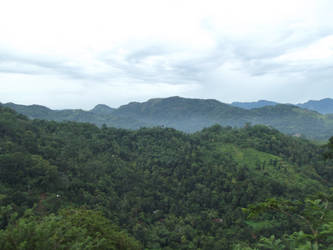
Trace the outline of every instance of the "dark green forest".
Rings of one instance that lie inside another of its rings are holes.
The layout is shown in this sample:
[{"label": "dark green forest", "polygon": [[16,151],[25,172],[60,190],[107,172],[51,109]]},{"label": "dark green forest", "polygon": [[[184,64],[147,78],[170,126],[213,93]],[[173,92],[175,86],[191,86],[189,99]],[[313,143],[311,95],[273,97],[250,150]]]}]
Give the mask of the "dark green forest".
[{"label": "dark green forest", "polygon": [[333,160],[333,139],[325,146],[319,146],[305,139],[285,135],[275,129],[260,125],[247,125],[243,128],[215,125],[191,134],[164,127],[143,128],[136,130],[129,130],[68,121],[60,122],[30,119],[8,108],[0,106],[0,249],[210,249],[333,249],[333,212],[332,208]]}]

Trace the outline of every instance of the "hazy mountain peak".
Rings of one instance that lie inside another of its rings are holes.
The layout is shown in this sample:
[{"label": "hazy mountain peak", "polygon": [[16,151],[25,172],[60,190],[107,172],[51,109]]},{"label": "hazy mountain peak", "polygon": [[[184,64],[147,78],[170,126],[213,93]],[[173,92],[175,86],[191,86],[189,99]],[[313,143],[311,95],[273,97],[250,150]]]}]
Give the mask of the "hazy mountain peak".
[{"label": "hazy mountain peak", "polygon": [[[96,105],[91,111],[73,110],[51,110],[37,106],[11,105],[7,105],[19,112],[33,118],[61,121],[69,121],[89,122],[100,126],[104,124],[110,126],[135,129],[142,127],[163,126],[175,128],[187,132],[194,132],[213,125],[218,124],[225,126],[241,127],[248,123],[268,125],[288,134],[302,134],[309,138],[326,139],[333,134],[333,125],[332,127],[333,116],[319,114],[317,109],[303,109],[301,106],[289,104],[280,104],[264,100],[260,100],[255,104],[266,104],[262,107],[248,109],[237,107],[212,99],[200,99],[184,98],[177,96],[166,98],[157,98],[151,99],[145,102],[132,102],[115,109],[103,104]],[[326,101],[330,102],[330,98],[326,98]],[[323,103],[322,99],[319,103]]]},{"label": "hazy mountain peak", "polygon": [[108,114],[112,113],[115,109],[112,108],[104,104],[100,104],[96,105],[93,109],[89,110],[94,113],[103,114]]},{"label": "hazy mountain peak", "polygon": [[317,100],[309,100],[309,101],[302,104],[298,104],[298,106],[304,108],[312,110],[314,110],[323,114],[333,113],[333,99],[329,98],[323,98],[325,99]]},{"label": "hazy mountain peak", "polygon": [[255,102],[232,102],[231,105],[237,107],[247,109],[259,108],[267,106],[273,106],[279,103],[271,101],[265,100],[259,100]]}]

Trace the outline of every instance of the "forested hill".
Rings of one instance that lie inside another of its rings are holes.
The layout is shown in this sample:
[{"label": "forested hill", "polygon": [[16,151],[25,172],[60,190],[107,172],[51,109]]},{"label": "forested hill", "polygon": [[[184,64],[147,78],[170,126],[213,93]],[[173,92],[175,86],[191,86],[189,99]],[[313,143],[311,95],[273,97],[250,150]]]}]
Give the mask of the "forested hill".
[{"label": "forested hill", "polygon": [[329,98],[324,98],[326,99],[318,100],[311,100],[305,103],[301,104],[297,104],[299,107],[317,111],[323,114],[333,114],[333,99]]},{"label": "forested hill", "polygon": [[[47,248],[74,249],[195,249],[244,249],[244,245],[255,245],[263,239],[277,245],[275,239],[284,237],[286,244],[312,244],[313,239],[303,238],[299,243],[296,236],[287,237],[282,235],[291,235],[295,232],[311,233],[309,227],[294,219],[278,213],[272,215],[268,214],[258,221],[249,220],[242,208],[257,209],[250,204],[256,204],[262,209],[265,199],[273,199],[268,207],[278,208],[286,199],[290,200],[288,207],[293,213],[302,212],[307,206],[292,207],[291,200],[312,201],[311,196],[320,192],[320,200],[315,202],[312,207],[322,205],[321,200],[325,201],[333,180],[332,162],[323,159],[323,149],[303,139],[288,136],[265,126],[247,126],[240,129],[216,125],[193,134],[188,134],[169,128],[145,128],[133,131],[106,127],[99,128],[91,124],[84,123],[31,120],[7,108],[0,107],[0,249],[43,249]],[[317,211],[312,219],[319,214],[321,219],[314,222],[314,228],[322,226],[320,247],[332,246],[329,237],[323,234],[333,232],[327,221],[326,211],[331,211],[331,204],[326,202],[323,206],[325,214]]]},{"label": "forested hill", "polygon": [[[323,98],[325,99],[317,100],[311,100],[304,103],[295,104],[295,106],[306,109],[316,111],[322,114],[333,114],[333,99],[329,98]],[[242,108],[247,109],[259,108],[267,106],[273,106],[281,103],[274,102],[265,100],[258,100],[260,101],[250,102],[234,102],[230,105],[238,107]]]},{"label": "forested hill", "polygon": [[187,132],[194,132],[213,125],[218,124],[225,126],[241,127],[248,123],[268,125],[277,129],[284,133],[292,135],[303,135],[309,139],[326,140],[333,134],[333,115],[323,115],[316,112],[290,105],[281,105],[269,106],[248,110],[236,107],[214,100],[192,99],[177,97],[169,97],[171,98],[152,99],[144,103],[133,102],[116,109],[111,108],[105,105],[98,105],[93,109],[89,111],[77,110],[52,110],[42,106],[36,105],[27,106],[8,103],[3,105],[11,108],[22,114],[32,118],[60,121],[68,120],[66,121],[88,122],[101,126],[104,124],[113,127],[129,129],[137,129],[143,127],[148,127],[161,126],[170,127]]},{"label": "forested hill", "polygon": [[252,102],[232,102],[231,105],[234,106],[241,108],[248,109],[259,108],[267,106],[274,106],[280,103],[264,100],[258,100],[260,101]]}]

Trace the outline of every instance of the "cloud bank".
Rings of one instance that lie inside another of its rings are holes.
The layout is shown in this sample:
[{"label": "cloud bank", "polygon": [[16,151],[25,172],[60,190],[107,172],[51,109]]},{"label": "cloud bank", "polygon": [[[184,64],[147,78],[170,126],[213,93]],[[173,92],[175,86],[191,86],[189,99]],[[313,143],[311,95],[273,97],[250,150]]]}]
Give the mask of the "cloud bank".
[{"label": "cloud bank", "polygon": [[116,107],[129,101],[143,101],[150,98],[177,95],[187,97],[214,98],[224,102],[270,99],[276,101],[294,103],[327,97],[333,90],[331,81],[333,74],[333,20],[330,11],[333,7],[332,1],[260,1],[170,1],[143,1],[136,2],[132,1],[34,1],[27,3],[19,1],[9,1],[0,9],[0,102],[11,101],[26,104],[38,103],[54,108],[81,108],[88,109],[99,103],[103,103]]}]

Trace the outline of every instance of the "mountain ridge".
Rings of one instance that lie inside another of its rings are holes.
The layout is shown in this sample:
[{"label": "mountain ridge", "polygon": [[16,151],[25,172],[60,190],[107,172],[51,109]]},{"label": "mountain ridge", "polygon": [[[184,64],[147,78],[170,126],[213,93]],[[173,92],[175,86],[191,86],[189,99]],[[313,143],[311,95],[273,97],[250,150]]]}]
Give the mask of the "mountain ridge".
[{"label": "mountain ridge", "polygon": [[[292,104],[289,104],[296,106],[310,110],[316,111],[322,114],[333,114],[333,99],[329,98],[323,98],[325,99],[317,100],[310,100],[304,103]],[[267,106],[274,106],[278,104],[288,104],[290,103],[281,103],[272,101],[264,100],[257,100],[259,101],[249,102],[233,102],[229,105],[231,105],[242,108],[247,109],[259,108]]]},{"label": "mountain ridge", "polygon": [[310,100],[305,103],[301,104],[297,104],[297,106],[311,110],[315,110],[323,114],[332,114],[333,112],[333,99],[329,98],[323,98],[325,99],[317,100]]},{"label": "mountain ridge", "polygon": [[271,101],[265,100],[259,100],[255,102],[232,102],[231,105],[242,108],[247,109],[260,108],[266,106],[273,106],[279,103]]},{"label": "mountain ridge", "polygon": [[32,119],[41,119],[59,121],[73,121],[93,123],[99,126],[105,125],[113,127],[129,129],[137,129],[143,127],[165,126],[192,133],[215,124],[219,124],[223,126],[241,127],[247,124],[261,124],[273,127],[284,133],[292,135],[303,135],[310,139],[323,140],[327,140],[333,133],[333,116],[321,114],[319,112],[306,109],[290,104],[277,104],[273,106],[269,105],[257,108],[247,109],[241,108],[212,99],[206,99],[184,98],[177,96],[165,98],[158,98],[150,99],[145,102],[132,102],[115,109],[103,104],[96,105],[93,109],[86,111],[78,109],[54,110],[38,105],[25,106],[11,103],[3,104]]}]

